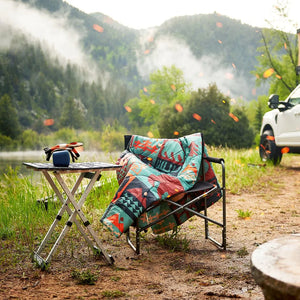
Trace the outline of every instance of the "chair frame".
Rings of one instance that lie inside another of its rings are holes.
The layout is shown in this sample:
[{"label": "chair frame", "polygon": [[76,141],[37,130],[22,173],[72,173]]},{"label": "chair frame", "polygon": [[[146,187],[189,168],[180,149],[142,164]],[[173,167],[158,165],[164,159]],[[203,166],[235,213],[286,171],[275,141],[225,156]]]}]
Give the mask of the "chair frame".
[{"label": "chair frame", "polygon": [[[176,202],[171,199],[167,199],[161,200],[173,205],[177,206],[177,208],[155,221],[150,223],[145,226],[139,227],[138,219],[135,225],[136,236],[135,237],[135,246],[132,241],[130,235],[130,229],[127,230],[126,235],[126,241],[136,254],[140,254],[140,236],[141,232],[148,230],[147,229],[160,222],[171,215],[176,213],[181,210],[185,210],[203,219],[204,219],[205,234],[205,238],[211,241],[214,245],[223,250],[226,250],[226,196],[225,173],[225,162],[223,158],[217,158],[208,156],[203,158],[201,163],[202,167],[202,175],[204,179],[201,183],[199,187],[195,186],[186,193],[202,190],[208,190],[201,195],[197,197],[192,199],[184,204],[180,204]],[[218,201],[222,200],[222,221],[218,221],[213,219],[208,216],[207,197],[213,193],[217,192],[221,192],[222,197]],[[204,159],[211,163],[215,163],[221,165],[222,170],[221,179],[221,183],[219,187],[215,185],[212,186],[210,183],[205,182]],[[222,228],[221,242],[218,241],[209,234],[209,222],[210,222]],[[198,201],[204,199],[204,212],[202,213],[189,208],[189,206]],[[125,149],[127,149],[129,143],[132,135],[125,135],[124,137]],[[158,206],[161,202],[147,208],[145,212],[147,212]],[[202,143],[202,153],[204,153],[204,142]],[[203,136],[201,132],[201,137],[203,141]]]}]

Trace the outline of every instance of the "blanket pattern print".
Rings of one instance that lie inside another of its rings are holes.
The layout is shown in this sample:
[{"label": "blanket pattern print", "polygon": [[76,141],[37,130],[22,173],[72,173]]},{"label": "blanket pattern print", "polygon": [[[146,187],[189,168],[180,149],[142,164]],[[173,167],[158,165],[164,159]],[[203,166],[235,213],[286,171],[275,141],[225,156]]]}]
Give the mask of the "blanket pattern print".
[{"label": "blanket pattern print", "polygon": [[[123,233],[138,220],[140,225],[144,225],[156,220],[170,211],[173,208],[161,199],[169,198],[180,203],[184,203],[194,196],[194,193],[186,194],[185,192],[192,188],[198,180],[202,181],[200,173],[202,157],[207,155],[205,146],[202,154],[202,142],[200,133],[197,133],[176,139],[155,139],[141,136],[133,135],[126,150],[121,155],[117,163],[123,166],[117,173],[117,178],[120,186],[100,221],[105,225],[118,237]],[[194,214],[185,211],[181,211],[176,214],[169,217],[153,226],[152,229],[155,233],[161,233],[173,229],[184,222]],[[213,169],[209,163],[205,163],[205,180],[218,185]],[[208,199],[208,206],[215,202],[220,198],[220,194],[217,193]],[[203,209],[203,202],[193,204],[192,209],[199,211]],[[149,212],[145,212],[146,208],[156,203],[161,203],[153,210]]]}]

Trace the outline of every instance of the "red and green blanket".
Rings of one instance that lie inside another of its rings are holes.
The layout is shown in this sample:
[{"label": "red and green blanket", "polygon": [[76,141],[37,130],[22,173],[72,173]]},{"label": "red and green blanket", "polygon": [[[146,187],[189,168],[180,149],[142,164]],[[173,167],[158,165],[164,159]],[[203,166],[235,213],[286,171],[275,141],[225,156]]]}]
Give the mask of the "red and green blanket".
[{"label": "red and green blanket", "polygon": [[[141,226],[147,224],[157,219],[166,214],[173,208],[161,199],[171,198],[180,203],[184,203],[192,197],[196,196],[194,192],[186,194],[197,182],[202,180],[200,173],[202,157],[208,156],[204,145],[204,153],[202,153],[202,141],[200,132],[176,139],[157,139],[133,135],[126,150],[121,155],[117,163],[123,166],[117,173],[119,188],[100,221],[105,225],[113,232],[115,236],[119,236],[138,220]],[[161,233],[170,230],[186,221],[193,214],[183,210],[169,217],[153,226],[152,229],[155,233]],[[205,171],[205,180],[217,185],[218,183],[211,165],[207,161],[204,165]],[[208,207],[220,198],[220,194],[216,193],[208,199]],[[204,207],[202,201],[197,201],[191,208],[197,211],[201,211]],[[145,213],[146,208],[158,202],[162,202],[155,209]]]}]

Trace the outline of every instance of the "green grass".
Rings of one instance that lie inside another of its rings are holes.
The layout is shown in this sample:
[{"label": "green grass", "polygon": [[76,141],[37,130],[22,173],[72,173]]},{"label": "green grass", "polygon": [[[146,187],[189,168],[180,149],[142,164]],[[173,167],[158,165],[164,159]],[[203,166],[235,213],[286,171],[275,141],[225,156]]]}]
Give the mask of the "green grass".
[{"label": "green grass", "polygon": [[[5,266],[18,263],[26,256],[30,255],[40,242],[44,236],[55,217],[60,206],[59,200],[55,203],[49,199],[49,208],[46,212],[41,203],[37,203],[37,199],[44,197],[51,197],[53,193],[48,184],[41,176],[38,180],[36,173],[25,177],[20,177],[16,170],[9,169],[5,174],[0,175],[0,242],[2,247],[0,247],[0,271],[5,272]],[[225,148],[219,148],[209,147],[208,152],[210,156],[224,158],[226,166],[226,189],[231,193],[240,194],[246,191],[251,192],[258,191],[270,183],[277,174],[279,166],[275,168],[271,165],[261,166],[261,162],[257,150],[250,149],[242,150],[236,150]],[[115,193],[118,187],[115,172],[105,172],[100,180],[101,184],[101,188],[94,188],[89,195],[83,208],[90,222],[93,222],[93,227],[100,223],[100,219],[105,209],[109,204]],[[215,172],[220,176],[221,170],[218,166],[214,164]],[[75,181],[76,176],[71,177],[70,181]],[[85,179],[83,185],[89,182]]]}]

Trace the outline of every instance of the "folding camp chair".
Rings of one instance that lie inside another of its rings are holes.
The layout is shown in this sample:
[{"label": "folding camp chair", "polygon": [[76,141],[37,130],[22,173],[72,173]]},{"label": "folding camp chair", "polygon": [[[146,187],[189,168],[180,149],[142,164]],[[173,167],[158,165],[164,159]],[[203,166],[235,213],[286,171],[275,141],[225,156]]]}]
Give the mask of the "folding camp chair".
[{"label": "folding camp chair", "polygon": [[[184,203],[177,202],[173,197],[162,200],[147,208],[145,212],[141,215],[135,223],[135,246],[130,235],[130,229],[127,230],[126,239],[131,248],[138,254],[140,254],[140,234],[150,228],[162,222],[167,218],[180,212],[185,211],[200,218],[204,219],[205,238],[211,241],[215,245],[221,249],[226,250],[226,200],[225,177],[225,164],[224,159],[211,157],[203,155],[201,163],[201,170],[202,174],[200,174],[203,180],[196,182],[192,189],[185,192],[188,199],[188,201]],[[152,211],[163,202],[165,202],[168,206],[172,208],[170,212],[152,222],[140,226],[139,221],[146,214]],[[205,159],[209,164],[214,163],[221,166],[221,183],[214,184],[205,180],[204,161]],[[220,194],[219,201],[222,201],[222,215],[220,221],[215,220],[208,216],[208,208],[212,203],[208,200],[211,195],[216,193]],[[211,223],[217,225],[221,230],[221,242],[212,237],[209,233],[209,224]],[[127,149],[132,135],[124,135],[125,149]],[[203,208],[201,213],[195,209],[195,204]],[[203,136],[201,133],[202,143],[202,154],[204,154],[204,147]]]}]

